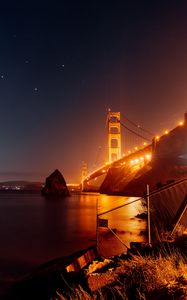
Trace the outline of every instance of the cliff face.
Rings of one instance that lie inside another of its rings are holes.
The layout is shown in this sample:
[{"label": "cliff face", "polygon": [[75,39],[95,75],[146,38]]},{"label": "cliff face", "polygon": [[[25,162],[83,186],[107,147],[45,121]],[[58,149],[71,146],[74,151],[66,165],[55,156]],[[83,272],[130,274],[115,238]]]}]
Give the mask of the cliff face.
[{"label": "cliff face", "polygon": [[160,141],[159,141],[154,145],[153,150],[153,157],[154,161],[153,162],[155,165],[158,161],[158,164],[161,160],[166,161],[164,160],[169,160],[178,165],[187,165],[186,157],[187,153],[187,126],[186,122],[184,126],[179,126],[174,129],[167,134],[169,135],[165,135],[161,137]]},{"label": "cliff face", "polygon": [[70,194],[68,188],[67,188],[65,180],[63,176],[57,168],[50,176],[46,178],[46,180],[44,188],[42,190],[42,195],[47,196],[69,196]]},{"label": "cliff face", "polygon": [[148,183],[152,191],[164,185],[177,180],[187,177],[187,122],[186,120],[185,125],[177,127],[171,131],[166,135],[162,136],[158,142],[153,143],[152,154],[152,160],[141,166],[137,164],[136,166],[131,166],[127,164],[114,169],[115,168],[110,169],[103,183],[100,188],[101,193],[113,194],[117,194],[135,196],[143,196],[146,192],[146,186]]}]

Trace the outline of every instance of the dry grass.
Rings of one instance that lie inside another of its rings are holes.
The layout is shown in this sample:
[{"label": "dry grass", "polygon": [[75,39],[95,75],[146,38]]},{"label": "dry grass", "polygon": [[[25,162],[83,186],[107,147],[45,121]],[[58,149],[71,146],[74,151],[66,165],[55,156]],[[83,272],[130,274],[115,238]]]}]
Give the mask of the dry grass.
[{"label": "dry grass", "polygon": [[156,258],[150,257],[135,256],[130,260],[119,260],[116,264],[115,268],[106,270],[101,273],[96,273],[87,275],[87,280],[90,291],[85,291],[80,285],[73,288],[69,293],[57,292],[57,296],[53,300],[61,299],[66,300],[66,299],[75,300],[86,300],[97,299],[101,300],[108,299],[123,299],[127,300],[132,299],[149,299],[153,300],[158,299],[165,299],[163,300],[172,299],[187,299],[187,265],[185,260],[179,253],[174,253],[166,256],[160,256]]},{"label": "dry grass", "polygon": [[148,295],[152,295],[156,294],[160,295],[164,292],[165,296],[169,297],[171,295],[176,292],[177,293],[181,291],[183,295],[187,298],[187,265],[184,260],[182,256],[175,254],[171,255],[166,257],[159,257],[155,259],[151,257],[147,257],[135,256],[132,260],[128,262],[124,262],[124,271],[125,276],[122,275],[122,281],[126,287],[126,291],[130,297],[133,291],[136,295],[136,291],[140,295],[144,295],[147,300]]}]

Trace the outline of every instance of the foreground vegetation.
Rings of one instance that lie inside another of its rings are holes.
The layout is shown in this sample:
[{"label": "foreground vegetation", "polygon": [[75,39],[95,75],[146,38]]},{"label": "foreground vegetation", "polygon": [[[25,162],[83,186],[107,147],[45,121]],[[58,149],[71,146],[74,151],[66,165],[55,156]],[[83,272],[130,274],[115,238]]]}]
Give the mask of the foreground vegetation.
[{"label": "foreground vegetation", "polygon": [[87,300],[96,299],[123,299],[127,300],[136,299],[149,299],[153,300],[160,299],[187,299],[187,261],[185,257],[176,251],[173,253],[167,254],[161,253],[155,257],[153,255],[144,257],[140,255],[136,256],[132,255],[132,258],[127,260],[119,257],[111,260],[104,260],[100,262],[93,262],[84,272],[87,285],[77,284],[73,286],[67,282],[67,288],[66,292],[62,289],[56,290],[56,295],[51,300],[68,300],[83,299]]}]

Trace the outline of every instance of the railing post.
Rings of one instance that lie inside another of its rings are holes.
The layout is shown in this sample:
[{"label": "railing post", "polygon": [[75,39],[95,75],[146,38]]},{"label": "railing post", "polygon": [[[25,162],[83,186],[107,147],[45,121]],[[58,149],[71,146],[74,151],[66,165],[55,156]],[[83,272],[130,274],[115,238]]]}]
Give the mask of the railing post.
[{"label": "railing post", "polygon": [[96,204],[96,245],[97,253],[99,253],[99,240],[98,225],[98,199],[97,197]]},{"label": "railing post", "polygon": [[150,195],[149,186],[147,183],[147,207],[148,221],[148,243],[150,247],[151,245],[151,234],[150,219],[150,200],[149,193]]}]

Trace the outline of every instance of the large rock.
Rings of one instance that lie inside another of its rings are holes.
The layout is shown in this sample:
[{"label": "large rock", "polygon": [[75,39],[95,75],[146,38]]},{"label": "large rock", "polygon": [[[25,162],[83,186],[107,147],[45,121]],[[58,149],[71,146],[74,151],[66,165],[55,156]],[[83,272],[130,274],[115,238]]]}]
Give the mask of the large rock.
[{"label": "large rock", "polygon": [[67,188],[65,180],[63,176],[59,170],[57,168],[50,176],[46,178],[46,182],[45,185],[42,190],[42,195],[47,196],[45,195],[54,196],[69,196],[70,194],[68,188]]}]

